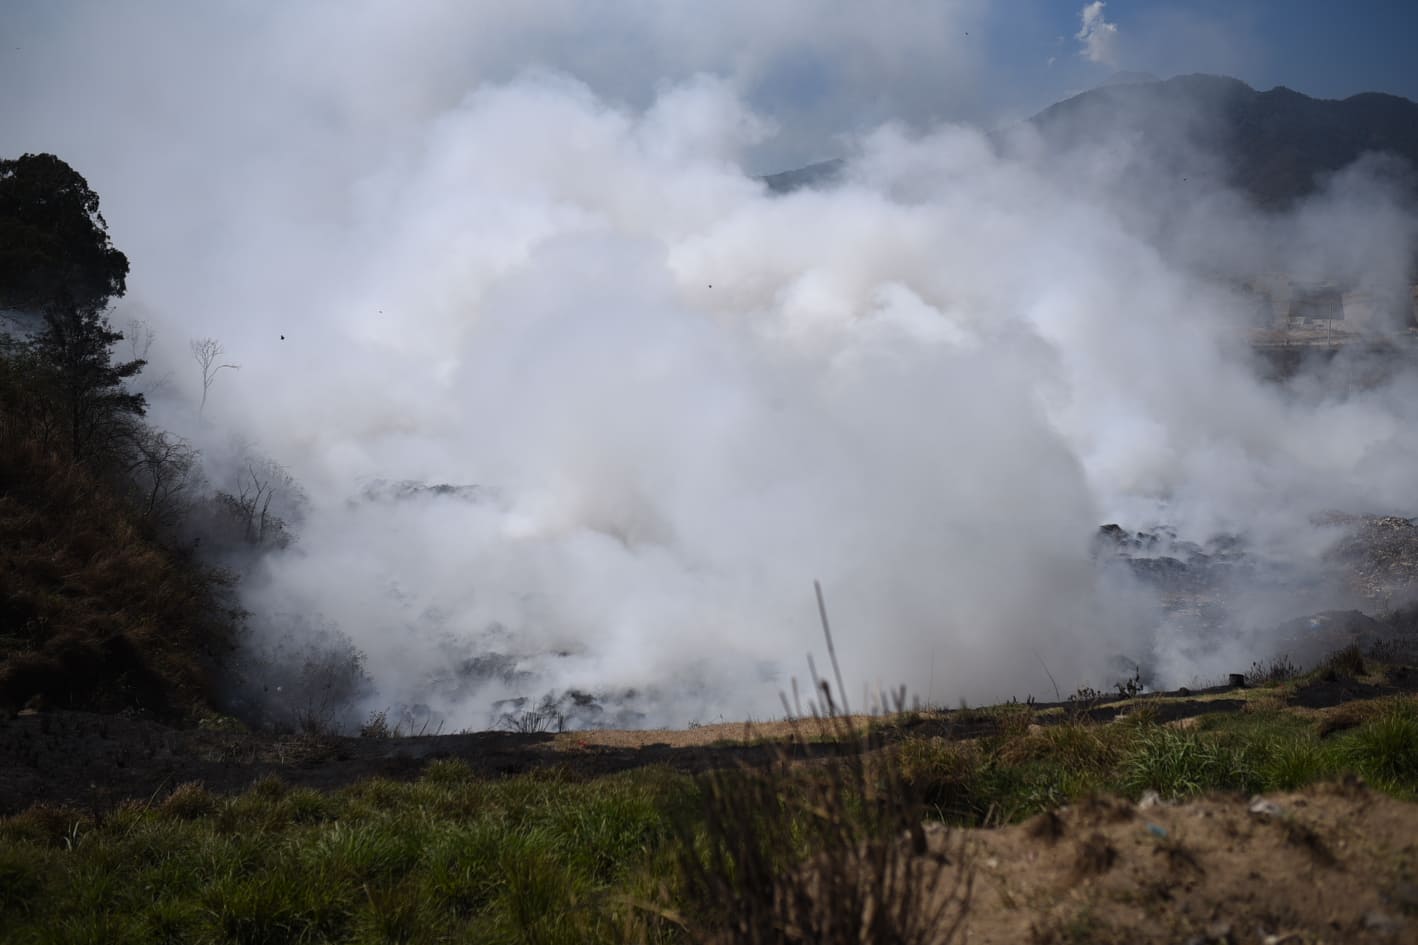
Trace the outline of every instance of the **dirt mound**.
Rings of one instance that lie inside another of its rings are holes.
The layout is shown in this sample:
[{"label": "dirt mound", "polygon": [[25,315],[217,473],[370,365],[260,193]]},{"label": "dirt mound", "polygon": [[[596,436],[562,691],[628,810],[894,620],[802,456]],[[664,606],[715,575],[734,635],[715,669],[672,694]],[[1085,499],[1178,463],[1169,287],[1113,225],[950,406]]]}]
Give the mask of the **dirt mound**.
[{"label": "dirt mound", "polygon": [[[1167,943],[1381,943],[1418,941],[1418,806],[1397,801],[1352,782],[1262,798],[1208,798],[1177,805],[1100,799],[1077,804],[1014,827],[967,831],[967,856],[956,860],[977,870],[966,940],[977,945],[988,943]],[[939,827],[931,832],[929,855],[943,856],[959,849],[960,834]]]}]

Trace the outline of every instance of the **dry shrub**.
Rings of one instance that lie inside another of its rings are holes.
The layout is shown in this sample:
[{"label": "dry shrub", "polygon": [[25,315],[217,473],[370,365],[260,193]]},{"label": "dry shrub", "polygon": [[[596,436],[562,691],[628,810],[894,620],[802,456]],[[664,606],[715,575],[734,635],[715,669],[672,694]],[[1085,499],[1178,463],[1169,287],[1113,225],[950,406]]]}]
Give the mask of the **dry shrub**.
[{"label": "dry shrub", "polygon": [[72,806],[57,804],[40,803],[32,806],[20,813],[0,822],[0,835],[12,841],[31,842],[41,845],[52,845],[63,846],[92,828],[92,819],[90,815]]},{"label": "dry shrub", "polygon": [[1357,643],[1345,647],[1334,652],[1327,658],[1323,668],[1322,678],[1331,680],[1337,678],[1356,678],[1365,675],[1367,669],[1361,649]]},{"label": "dry shrub", "polygon": [[854,728],[834,712],[824,685],[825,715],[818,721],[840,747],[837,756],[818,762],[803,762],[810,741],[800,728],[764,767],[710,771],[699,779],[700,820],[684,820],[677,866],[688,911],[685,920],[700,940],[748,945],[807,943],[858,945],[862,942],[889,942],[910,945],[951,942],[961,938],[973,887],[973,867],[963,839],[949,850],[927,839],[925,802],[904,774],[897,755],[883,750],[880,735]]},{"label": "dry shrub", "polygon": [[218,799],[208,791],[201,782],[187,782],[178,786],[162,803],[160,809],[165,815],[182,820],[196,820],[214,813],[220,803]]},{"label": "dry shrub", "polygon": [[12,402],[0,407],[0,524],[0,544],[7,550],[0,562],[0,708],[14,708],[37,696],[53,706],[111,711],[130,707],[174,715],[201,703],[209,693],[214,665],[227,652],[235,631],[231,608],[223,602],[226,586],[221,577],[156,544],[131,507],[101,474],[65,454],[37,423]]},{"label": "dry shrub", "polygon": [[1014,740],[1001,748],[1000,758],[1015,765],[1035,761],[1047,761],[1056,763],[1071,770],[1102,770],[1114,764],[1119,756],[1116,733],[1105,727],[1083,722],[1067,721],[1047,726]]},{"label": "dry shrub", "polygon": [[1246,686],[1261,687],[1286,682],[1301,675],[1300,668],[1289,658],[1288,654],[1280,654],[1267,660],[1255,661],[1246,675]]}]

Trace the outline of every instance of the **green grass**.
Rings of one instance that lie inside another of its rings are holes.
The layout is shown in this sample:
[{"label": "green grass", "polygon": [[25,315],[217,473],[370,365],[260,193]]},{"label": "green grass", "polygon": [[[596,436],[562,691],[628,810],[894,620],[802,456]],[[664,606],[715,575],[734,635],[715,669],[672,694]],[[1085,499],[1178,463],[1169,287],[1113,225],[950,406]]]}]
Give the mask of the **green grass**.
[{"label": "green grass", "polygon": [[1097,792],[1137,798],[1150,789],[1169,799],[1215,792],[1251,793],[1293,789],[1348,773],[1358,775],[1376,787],[1401,798],[1418,798],[1418,699],[1403,697],[1379,701],[1365,709],[1366,718],[1355,726],[1322,737],[1314,720],[1278,707],[1203,717],[1190,729],[1159,725],[1144,714],[1109,726],[1070,721],[965,743],[934,739],[907,739],[898,749],[905,778],[923,789],[934,814],[946,822],[973,826],[1019,821],[1069,800]]},{"label": "green grass", "polygon": [[531,776],[493,782],[473,780],[454,763],[443,763],[416,784],[371,781],[327,796],[264,781],[239,797],[223,799],[186,785],[161,804],[125,806],[98,820],[78,811],[42,808],[0,822],[0,941],[22,943],[203,941],[247,945],[283,942],[620,942],[628,931],[652,932],[657,920],[627,903],[627,897],[654,899],[659,878],[655,868],[689,780],[655,770],[591,781]]},{"label": "green grass", "polygon": [[[706,889],[729,895],[753,873],[777,883],[836,843],[842,876],[858,876],[857,851],[887,850],[873,836],[901,836],[901,824],[920,815],[967,826],[1015,822],[1070,801],[1096,794],[1189,796],[1215,791],[1245,793],[1291,789],[1353,773],[1397,797],[1418,799],[1418,699],[1402,697],[1351,705],[1349,727],[1326,727],[1313,715],[1288,711],[1276,699],[1244,712],[1205,717],[1189,728],[1161,725],[1145,710],[1112,725],[1063,720],[1032,726],[1026,713],[973,743],[907,736],[868,763],[786,765],[695,779],[656,767],[590,780],[556,769],[505,779],[481,779],[456,759],[434,762],[415,783],[373,779],[328,794],[265,778],[237,797],[220,797],[190,783],[151,803],[129,803],[101,814],[45,805],[0,821],[0,941],[22,945],[61,943],[172,943],[399,942],[578,943],[691,940],[681,924],[727,920],[704,900]],[[711,863],[721,857],[708,875],[688,876],[692,864]],[[879,802],[897,798],[889,824]],[[759,903],[770,925],[773,900]]]},{"label": "green grass", "polygon": [[1356,771],[1384,789],[1408,797],[1418,795],[1418,703],[1413,700],[1396,699],[1387,701],[1372,719],[1348,733],[1341,743],[1341,758]]}]

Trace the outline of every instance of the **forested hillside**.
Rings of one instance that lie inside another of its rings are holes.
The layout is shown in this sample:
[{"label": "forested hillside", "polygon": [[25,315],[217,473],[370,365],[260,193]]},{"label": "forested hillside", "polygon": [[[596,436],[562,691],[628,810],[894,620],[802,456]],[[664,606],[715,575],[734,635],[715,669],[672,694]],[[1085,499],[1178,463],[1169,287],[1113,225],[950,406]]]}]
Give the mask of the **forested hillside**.
[{"label": "forested hillside", "polygon": [[[194,456],[182,441],[144,423],[145,401],[130,385],[146,364],[135,350],[126,360],[118,355],[124,338],[109,322],[109,304],[125,292],[128,261],[110,242],[96,195],[74,169],[50,154],[0,161],[0,307],[12,316],[0,342],[0,710],[47,707],[142,710],[167,716],[185,715],[208,704],[214,692],[214,671],[231,645],[236,616],[224,597],[224,580],[183,548],[177,526],[186,510]],[[15,325],[39,325],[33,332]]]}]

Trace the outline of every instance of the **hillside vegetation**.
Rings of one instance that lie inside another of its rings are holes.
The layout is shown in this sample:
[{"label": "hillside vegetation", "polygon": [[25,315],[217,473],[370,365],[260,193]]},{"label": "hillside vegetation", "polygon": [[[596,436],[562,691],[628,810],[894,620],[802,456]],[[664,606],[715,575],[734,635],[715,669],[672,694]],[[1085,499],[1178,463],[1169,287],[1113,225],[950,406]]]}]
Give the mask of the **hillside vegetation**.
[{"label": "hillside vegetation", "polygon": [[[195,782],[164,784],[140,796],[79,806],[39,805],[0,821],[0,938],[8,942],[485,942],[944,943],[968,941],[1059,943],[1253,941],[1293,932],[1299,941],[1387,942],[1418,920],[1418,808],[1409,802],[1418,794],[1418,700],[1402,690],[1416,670],[1349,651],[1310,674],[1198,698],[1139,696],[1041,709],[1026,705],[901,714],[862,728],[839,719],[801,720],[766,753],[744,751],[742,762],[692,775],[660,764],[596,775],[587,749],[566,748],[562,761],[512,775],[488,772],[477,754],[435,756],[395,777],[366,777],[326,791],[297,785],[273,773],[232,794]],[[314,741],[289,766],[292,777],[347,752],[340,739]],[[34,747],[80,722],[24,718]],[[392,739],[397,753],[440,739]],[[1165,722],[1180,705],[1203,713]]]},{"label": "hillside vegetation", "polygon": [[180,513],[182,485],[191,470],[191,455],[180,442],[144,424],[145,401],[127,383],[145,366],[141,358],[119,361],[113,355],[122,336],[109,325],[106,307],[125,290],[128,260],[109,244],[97,197],[68,165],[47,154],[0,162],[0,308],[36,314],[44,327],[34,336],[11,334],[0,338],[0,710],[57,706],[112,711],[130,709],[180,717],[208,704],[214,689],[213,669],[232,641],[236,616],[223,600],[223,582],[179,549],[171,525]]},{"label": "hillside vegetation", "polygon": [[178,716],[207,703],[215,685],[211,672],[233,632],[231,614],[223,612],[214,575],[160,543],[132,505],[112,484],[55,442],[47,443],[16,402],[33,395],[7,364],[0,364],[4,398],[0,405],[0,611],[0,708],[60,707],[115,711],[131,708]]}]

